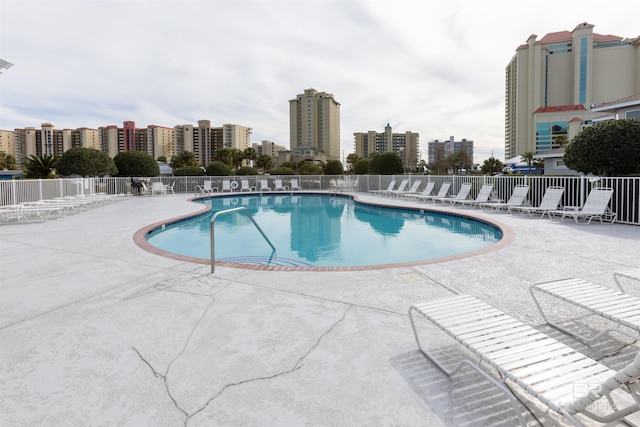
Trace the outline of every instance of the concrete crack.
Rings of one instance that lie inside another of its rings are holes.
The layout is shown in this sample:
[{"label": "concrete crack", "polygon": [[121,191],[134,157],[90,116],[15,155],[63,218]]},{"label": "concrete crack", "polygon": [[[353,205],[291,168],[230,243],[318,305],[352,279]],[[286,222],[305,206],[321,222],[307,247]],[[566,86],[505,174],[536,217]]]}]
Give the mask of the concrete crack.
[{"label": "concrete crack", "polygon": [[144,363],[150,368],[155,377],[162,380],[167,394],[173,403],[174,407],[182,413],[185,417],[185,426],[190,416],[183,408],[181,408],[178,402],[174,397],[167,381],[168,376],[172,366],[185,352],[195,332],[200,324],[215,302],[215,297],[203,295],[197,295],[207,297],[211,299],[211,301],[193,326],[182,348],[174,358],[169,363],[165,371],[164,375],[157,371],[142,355],[136,348],[132,348],[138,355],[142,361]]},{"label": "concrete crack", "polygon": [[304,361],[321,342],[324,338],[334,330],[336,326],[343,322],[347,314],[350,310],[352,306],[348,306],[340,318],[335,322],[324,332],[320,335],[316,341],[296,362],[290,369],[281,372],[266,376],[251,378],[236,382],[227,384],[223,387],[214,395],[209,399],[198,409],[188,416],[185,422],[186,427],[188,420],[203,410],[212,402],[221,395],[229,388],[257,381],[267,380],[289,374],[301,368]]}]

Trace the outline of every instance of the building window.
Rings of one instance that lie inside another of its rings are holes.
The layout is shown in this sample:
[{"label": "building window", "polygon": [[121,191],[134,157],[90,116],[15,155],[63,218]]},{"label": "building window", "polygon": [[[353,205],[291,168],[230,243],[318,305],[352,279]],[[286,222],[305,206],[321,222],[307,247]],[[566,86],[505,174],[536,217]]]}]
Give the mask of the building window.
[{"label": "building window", "polygon": [[536,123],[536,153],[547,151],[560,146],[555,143],[555,138],[562,135],[567,136],[567,122],[548,122],[544,123]]},{"label": "building window", "polygon": [[632,110],[625,112],[625,118],[629,119],[632,118],[636,118],[640,119],[640,110]]},{"label": "building window", "polygon": [[567,169],[566,165],[565,167],[565,163],[563,160],[559,159],[560,160],[554,160],[554,168],[557,169]]},{"label": "building window", "polygon": [[588,62],[587,51],[587,44],[588,38],[584,37],[580,39],[580,71],[579,94],[579,103],[584,105],[586,102],[587,74],[587,66]]}]

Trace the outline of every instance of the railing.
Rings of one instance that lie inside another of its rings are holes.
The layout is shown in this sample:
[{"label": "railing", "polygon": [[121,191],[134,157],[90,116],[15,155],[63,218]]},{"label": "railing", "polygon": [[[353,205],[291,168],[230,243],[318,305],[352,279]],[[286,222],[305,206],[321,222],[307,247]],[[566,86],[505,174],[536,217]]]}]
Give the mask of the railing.
[{"label": "railing", "polygon": [[[470,197],[475,198],[482,184],[491,183],[494,187],[493,198],[507,200],[516,185],[529,184],[529,204],[536,206],[541,200],[546,188],[553,186],[561,186],[565,188],[562,202],[563,206],[581,206],[594,186],[614,188],[614,193],[609,206],[617,215],[616,222],[635,225],[640,225],[640,177],[537,176],[521,175],[502,176],[462,175],[362,175],[358,176],[348,175],[295,175],[261,176],[223,176],[157,177],[143,178],[150,184],[159,181],[166,185],[175,184],[174,193],[196,193],[196,186],[204,186],[204,181],[212,181],[212,186],[222,190],[224,179],[236,183],[234,191],[239,191],[241,180],[248,180],[250,187],[260,188],[260,181],[266,178],[273,189],[273,179],[282,179],[284,185],[289,186],[291,179],[296,179],[303,190],[330,190],[338,181],[347,181],[358,184],[354,189],[350,187],[347,191],[367,192],[373,190],[386,189],[392,179],[409,179],[408,189],[416,179],[422,181],[421,189],[429,181],[436,182],[436,191],[443,182],[452,182],[450,194],[456,194],[461,184],[465,182],[473,183]],[[131,178],[71,178],[48,180],[0,180],[0,206],[24,203],[57,197],[99,193],[115,194],[122,193],[131,193]]]},{"label": "railing", "polygon": [[248,217],[263,237],[273,250],[272,254],[272,258],[275,258],[276,254],[276,249],[275,247],[268,238],[262,229],[257,223],[249,211],[244,207],[236,207],[238,208],[233,208],[216,212],[213,216],[210,223],[210,241],[211,263],[211,273],[215,273],[215,241],[214,237],[215,221],[217,217],[221,215],[226,214],[232,213],[240,211],[244,211]]}]

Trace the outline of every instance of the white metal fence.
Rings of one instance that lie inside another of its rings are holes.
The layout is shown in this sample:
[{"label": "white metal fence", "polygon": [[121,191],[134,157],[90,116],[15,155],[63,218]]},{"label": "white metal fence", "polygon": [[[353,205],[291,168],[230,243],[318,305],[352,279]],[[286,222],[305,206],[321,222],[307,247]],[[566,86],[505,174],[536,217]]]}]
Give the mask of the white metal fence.
[{"label": "white metal fence", "polygon": [[[392,180],[409,179],[408,189],[416,179],[422,181],[421,189],[430,181],[435,181],[436,191],[443,182],[452,182],[450,194],[456,194],[461,184],[465,182],[472,182],[472,190],[469,197],[474,198],[482,185],[489,183],[494,185],[494,197],[504,200],[508,199],[516,185],[525,184],[529,185],[529,203],[534,206],[538,205],[547,187],[560,186],[565,188],[562,202],[563,206],[581,206],[592,188],[597,187],[613,188],[614,192],[609,208],[618,215],[616,222],[635,225],[640,225],[640,177],[619,177],[531,176],[526,175],[506,176],[446,175],[368,175],[352,176],[302,175],[287,176],[226,176],[215,177],[201,176],[134,178],[148,183],[161,182],[166,185],[172,185],[175,193],[197,193],[197,186],[203,186],[205,181],[212,181],[212,186],[221,190],[223,180],[235,181],[237,186],[236,191],[240,190],[240,180],[249,180],[249,186],[259,188],[260,180],[268,179],[269,185],[273,186],[274,179],[282,179],[284,186],[289,185],[291,179],[296,179],[303,190],[330,190],[336,181],[348,181],[355,184],[355,191],[365,192],[387,188]],[[113,194],[132,193],[131,178],[71,178],[48,180],[0,180],[0,206],[12,205],[58,197],[100,193]]]}]

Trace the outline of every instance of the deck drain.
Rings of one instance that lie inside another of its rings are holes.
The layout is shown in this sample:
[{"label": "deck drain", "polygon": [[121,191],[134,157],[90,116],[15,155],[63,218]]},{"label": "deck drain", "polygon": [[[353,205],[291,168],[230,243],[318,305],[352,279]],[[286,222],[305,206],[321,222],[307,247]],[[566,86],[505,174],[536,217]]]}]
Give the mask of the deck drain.
[{"label": "deck drain", "polygon": [[424,277],[419,274],[414,272],[409,272],[411,273],[403,273],[398,275],[400,278],[407,282],[412,283],[417,282],[421,282],[426,280]]}]

